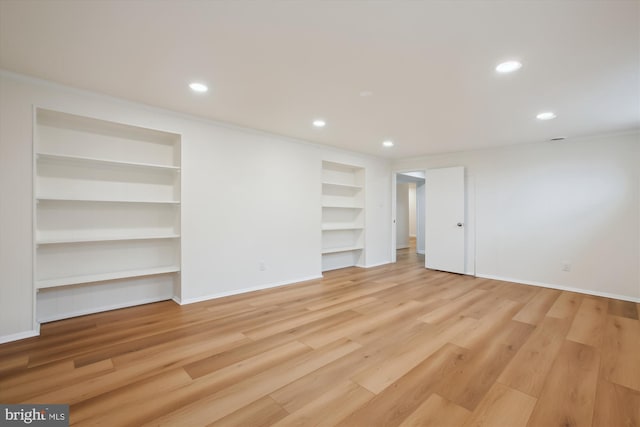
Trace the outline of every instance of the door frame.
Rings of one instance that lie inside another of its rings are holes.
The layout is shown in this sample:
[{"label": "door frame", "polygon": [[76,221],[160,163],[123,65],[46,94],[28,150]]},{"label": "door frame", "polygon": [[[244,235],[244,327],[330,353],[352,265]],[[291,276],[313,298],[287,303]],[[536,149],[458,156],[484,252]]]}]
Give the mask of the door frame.
[{"label": "door frame", "polygon": [[[478,246],[477,225],[476,181],[474,175],[469,173],[465,166],[465,230],[469,233],[465,241],[465,255],[472,259],[467,259],[466,264],[470,265],[470,269],[464,273],[477,278],[477,250]],[[431,168],[407,168],[392,171],[391,181],[392,185],[391,192],[391,251],[390,258],[392,263],[397,263],[396,221],[396,205],[397,173],[422,172],[426,175],[426,171]],[[426,211],[423,213],[425,216],[424,222],[425,256],[427,251],[426,244]],[[425,209],[428,201],[425,184]]]},{"label": "door frame", "polygon": [[[396,223],[397,203],[397,174],[401,174],[411,172],[423,172],[426,176],[426,169],[418,168],[412,168],[408,169],[396,170],[392,171],[391,212],[391,263],[397,263],[397,239],[396,241],[397,233]],[[426,251],[426,226],[424,231],[425,231],[423,238],[425,241],[425,253]],[[424,188],[425,194],[424,200],[426,205],[426,186]],[[426,212],[422,212],[423,217],[426,217]],[[423,218],[423,224],[427,219]]]}]

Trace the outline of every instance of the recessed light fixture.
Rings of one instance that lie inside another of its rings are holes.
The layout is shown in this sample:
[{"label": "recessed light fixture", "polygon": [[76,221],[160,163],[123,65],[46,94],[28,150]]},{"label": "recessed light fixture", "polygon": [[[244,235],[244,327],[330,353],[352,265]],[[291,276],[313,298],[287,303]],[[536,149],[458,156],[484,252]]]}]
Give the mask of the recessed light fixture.
[{"label": "recessed light fixture", "polygon": [[543,112],[538,114],[537,114],[536,118],[539,120],[549,120],[554,119],[557,117],[555,113],[551,112]]},{"label": "recessed light fixture", "polygon": [[523,64],[518,61],[514,60],[510,60],[510,61],[503,62],[497,65],[495,69],[498,73],[510,73],[515,71],[521,68]]},{"label": "recessed light fixture", "polygon": [[383,146],[389,148],[394,146],[394,142],[390,140],[386,140],[382,142],[382,144]]},{"label": "recessed light fixture", "polygon": [[203,93],[208,91],[208,87],[205,84],[197,82],[193,82],[189,84],[189,86],[192,90],[196,92]]},{"label": "recessed light fixture", "polygon": [[313,121],[313,126],[318,127],[324,127],[326,124],[325,120],[321,119],[317,119]]}]

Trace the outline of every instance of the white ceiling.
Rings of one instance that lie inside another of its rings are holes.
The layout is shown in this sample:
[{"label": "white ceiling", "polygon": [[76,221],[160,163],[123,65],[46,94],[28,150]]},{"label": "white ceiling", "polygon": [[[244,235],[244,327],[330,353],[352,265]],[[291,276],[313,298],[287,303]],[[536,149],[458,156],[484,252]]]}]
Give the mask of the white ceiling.
[{"label": "white ceiling", "polygon": [[[571,137],[629,130],[640,126],[640,1],[262,1],[62,1],[0,0],[0,68],[147,104],[366,153],[396,158],[547,140],[557,136]],[[494,69],[498,61],[519,58],[525,66],[513,75],[497,75]],[[192,93],[186,85],[195,80],[206,82],[211,90],[203,96]],[[555,111],[559,118],[546,122],[536,121],[535,114],[547,110]],[[319,116],[327,121],[325,129],[312,128],[311,121]],[[397,145],[390,150],[380,147],[383,139],[393,139]],[[372,91],[373,96],[361,97],[361,91]]]}]

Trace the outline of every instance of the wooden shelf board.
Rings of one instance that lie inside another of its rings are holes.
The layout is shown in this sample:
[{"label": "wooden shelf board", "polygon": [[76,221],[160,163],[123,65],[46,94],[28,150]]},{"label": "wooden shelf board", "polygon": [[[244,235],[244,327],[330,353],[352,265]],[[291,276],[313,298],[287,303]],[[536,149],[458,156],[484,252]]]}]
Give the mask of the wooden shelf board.
[{"label": "wooden shelf board", "polygon": [[55,239],[41,239],[36,242],[37,245],[60,244],[76,243],[99,242],[124,241],[129,240],[143,240],[166,239],[171,239],[180,238],[180,235],[174,234],[172,235],[164,235],[142,236],[118,236],[99,238],[95,237],[79,238]]},{"label": "wooden shelf board", "polygon": [[162,267],[125,271],[79,276],[59,278],[55,279],[39,280],[35,283],[37,289],[41,289],[79,284],[112,280],[118,279],[138,277],[176,272],[180,271],[180,268],[176,266],[171,266],[167,267]]},{"label": "wooden shelf board", "polygon": [[82,162],[100,164],[119,166],[156,169],[161,170],[169,170],[176,171],[180,170],[180,167],[169,165],[153,164],[149,163],[133,162],[121,161],[90,157],[69,155],[65,155],[49,153],[44,153],[37,153],[38,158],[57,160]]}]

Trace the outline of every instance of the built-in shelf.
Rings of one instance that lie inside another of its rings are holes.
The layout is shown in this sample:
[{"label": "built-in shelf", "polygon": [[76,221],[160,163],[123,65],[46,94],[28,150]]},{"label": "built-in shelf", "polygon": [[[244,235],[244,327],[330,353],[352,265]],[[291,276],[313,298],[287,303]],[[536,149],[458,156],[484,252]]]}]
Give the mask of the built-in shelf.
[{"label": "built-in shelf", "polygon": [[364,219],[365,201],[364,196],[365,172],[364,168],[330,161],[322,161],[322,192],[321,196],[322,222],[321,226],[322,238],[321,262],[323,271],[364,264],[364,235],[365,223]]},{"label": "built-in shelf", "polygon": [[363,246],[350,246],[348,247],[344,247],[332,248],[324,249],[322,250],[322,254],[330,254],[344,252],[354,251],[358,250],[358,251],[363,249]]},{"label": "built-in shelf", "polygon": [[325,208],[345,209],[364,209],[364,207],[362,206],[349,205],[345,204],[344,205],[340,204],[323,204],[322,207]]},{"label": "built-in shelf", "polygon": [[179,171],[180,167],[176,166],[147,163],[122,161],[90,157],[67,155],[48,153],[36,153],[37,159],[71,162],[88,163],[117,166],[155,169],[160,170]]},{"label": "built-in shelf", "polygon": [[341,188],[356,190],[360,190],[364,187],[360,185],[355,185],[342,183],[334,182],[322,182],[323,186],[325,186],[332,187],[330,186]]},{"label": "built-in shelf", "polygon": [[44,239],[40,239],[36,241],[36,245],[63,244],[79,243],[100,242],[116,241],[137,240],[144,240],[167,239],[176,239],[181,237],[176,234],[174,235],[139,236],[122,236],[104,237],[70,238]]},{"label": "built-in shelf", "polygon": [[360,225],[351,224],[327,223],[323,223],[322,227],[322,231],[327,231],[350,230],[360,230],[364,229],[364,227]]},{"label": "built-in shelf", "polygon": [[35,294],[35,319],[60,319],[107,309],[169,299],[180,295],[181,239],[181,194],[181,138],[178,134],[35,107],[34,146],[34,197],[33,286],[35,291],[47,289]]},{"label": "built-in shelf", "polygon": [[177,266],[169,266],[167,267],[161,267],[135,270],[114,272],[90,275],[70,277],[42,280],[36,281],[36,289],[43,289],[56,287],[73,285],[114,280],[125,278],[129,278],[162,274],[178,272],[181,269]]},{"label": "built-in shelf", "polygon": [[170,200],[166,201],[162,200],[123,200],[111,199],[113,200],[105,199],[91,199],[69,198],[43,197],[36,198],[36,202],[70,202],[93,203],[129,203],[152,204],[166,204],[179,205],[181,201],[175,200]]}]

